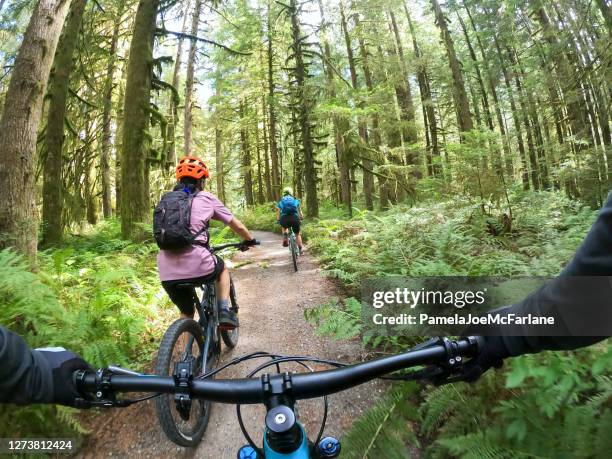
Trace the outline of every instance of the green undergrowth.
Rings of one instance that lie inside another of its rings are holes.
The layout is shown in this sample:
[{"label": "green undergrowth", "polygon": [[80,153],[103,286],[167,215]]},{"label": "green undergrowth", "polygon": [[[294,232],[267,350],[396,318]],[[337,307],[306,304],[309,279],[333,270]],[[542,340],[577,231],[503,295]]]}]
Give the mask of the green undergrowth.
[{"label": "green undergrowth", "polygon": [[[370,457],[403,458],[418,450],[423,457],[498,458],[503,457],[607,457],[612,449],[609,433],[612,429],[612,352],[607,341],[591,347],[571,352],[548,352],[511,359],[502,370],[490,371],[477,384],[458,383],[437,388],[398,383],[357,422],[345,436],[343,450],[346,457]],[[520,193],[512,196],[513,219],[511,227],[501,225],[502,212],[486,209],[484,216],[480,207],[460,198],[410,207],[397,205],[385,212],[357,211],[351,220],[342,215],[307,223],[304,230],[309,236],[309,249],[316,254],[325,270],[357,294],[362,280],[369,277],[398,275],[411,276],[465,275],[474,276],[555,276],[570,259],[595,219],[596,211],[556,193]],[[306,312],[306,317],[316,328],[318,334],[343,339],[360,337],[367,348],[390,353],[406,349],[415,343],[416,338],[363,336],[359,302],[355,297],[342,300],[335,299]]]},{"label": "green undergrowth", "polygon": [[[177,317],[178,312],[161,287],[156,268],[157,247],[151,239],[136,244],[120,238],[120,223],[114,219],[100,223],[84,233],[67,237],[61,246],[38,252],[38,272],[30,273],[24,260],[13,252],[6,250],[0,252],[0,323],[19,333],[33,347],[61,346],[78,353],[95,367],[116,364],[138,370],[148,369],[164,332],[170,322]],[[76,411],[65,407],[45,405],[22,407],[7,405],[0,407],[0,437],[77,435],[84,432],[75,415]],[[220,244],[232,239],[230,229],[213,223],[210,230],[212,244]]]},{"label": "green undergrowth", "polygon": [[[68,237],[61,247],[41,251],[38,256],[39,270],[36,274],[30,272],[22,258],[9,251],[0,251],[0,323],[19,333],[34,347],[61,346],[79,353],[94,366],[117,364],[140,370],[148,364],[168,321],[174,317],[173,309],[160,287],[155,264],[156,245],[149,243],[134,244],[120,239],[119,222],[109,221],[98,225],[87,233]],[[0,437],[35,435],[49,436],[80,433],[81,429],[72,409],[63,407],[47,406],[16,407],[11,405],[0,407]]]},{"label": "green undergrowth", "polygon": [[499,220],[495,213],[483,214],[479,206],[461,198],[430,204],[410,207],[398,205],[383,213],[359,212],[351,219],[323,219],[305,226],[305,232],[309,234],[309,248],[317,254],[327,272],[350,286],[358,286],[362,279],[372,276],[403,275],[410,276],[434,276],[455,275],[486,276],[555,275],[568,260],[594,220],[595,212],[558,194],[539,193],[516,195],[513,205],[513,216],[511,228],[496,235]]}]

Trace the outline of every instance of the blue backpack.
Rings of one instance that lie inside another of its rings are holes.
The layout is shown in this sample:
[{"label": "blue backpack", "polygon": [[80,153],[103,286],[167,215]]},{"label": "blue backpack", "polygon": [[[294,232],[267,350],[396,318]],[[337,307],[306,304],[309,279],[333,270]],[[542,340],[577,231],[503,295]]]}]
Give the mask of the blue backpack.
[{"label": "blue backpack", "polygon": [[289,195],[282,197],[279,208],[280,207],[282,215],[296,215],[298,212],[298,207],[299,201],[293,197]]}]

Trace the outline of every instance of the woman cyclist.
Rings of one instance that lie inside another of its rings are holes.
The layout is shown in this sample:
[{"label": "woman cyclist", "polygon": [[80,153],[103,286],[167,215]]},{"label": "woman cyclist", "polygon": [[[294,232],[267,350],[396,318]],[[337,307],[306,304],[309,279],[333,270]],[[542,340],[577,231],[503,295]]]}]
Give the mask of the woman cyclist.
[{"label": "woman cyclist", "polygon": [[203,191],[206,179],[210,176],[208,168],[201,159],[194,157],[185,157],[180,160],[176,170],[177,184],[173,191],[181,190],[186,193],[194,195],[191,207],[190,229],[198,243],[184,249],[172,250],[160,250],[157,258],[158,270],[162,285],[175,305],[180,309],[183,317],[193,318],[195,310],[193,295],[188,289],[179,287],[179,284],[194,282],[203,283],[213,281],[217,281],[217,288],[220,330],[230,330],[239,326],[237,314],[229,308],[230,296],[230,275],[222,259],[212,254],[208,247],[209,236],[208,227],[210,219],[219,221],[227,225],[239,236],[243,239],[244,250],[255,243],[252,235],[242,222],[235,218],[219,199],[210,192]]},{"label": "woman cyclist", "polygon": [[283,227],[283,247],[288,247],[288,228],[291,227],[295,235],[300,254],[303,255],[303,244],[300,232],[303,216],[299,199],[296,199],[293,195],[293,190],[289,187],[285,187],[283,191],[283,196],[277,205],[276,210],[277,222]]}]

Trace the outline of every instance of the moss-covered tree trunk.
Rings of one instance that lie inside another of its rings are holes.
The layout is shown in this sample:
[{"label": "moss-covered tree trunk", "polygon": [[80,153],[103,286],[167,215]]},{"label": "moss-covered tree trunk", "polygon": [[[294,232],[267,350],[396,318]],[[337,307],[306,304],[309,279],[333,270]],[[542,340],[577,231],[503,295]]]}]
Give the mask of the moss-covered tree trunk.
[{"label": "moss-covered tree trunk", "polygon": [[271,161],[271,175],[273,199],[278,200],[280,199],[282,183],[281,170],[279,163],[279,150],[277,140],[277,119],[275,103],[274,59],[272,21],[272,0],[268,0],[267,17],[267,56],[268,102],[269,124],[270,157]]},{"label": "moss-covered tree trunk", "polygon": [[[350,215],[352,215],[352,198],[350,172],[352,161],[348,147],[345,141],[345,137],[348,133],[350,126],[346,117],[334,114],[332,120],[334,133],[335,147],[337,159],[339,175],[339,183],[341,203],[346,207]],[[324,60],[323,65],[325,70],[327,87],[327,95],[330,100],[336,99],[336,94],[334,83],[333,69],[331,67],[331,48],[326,35],[322,37],[324,52]],[[342,3],[340,3],[340,8],[342,20],[342,27],[348,52],[349,65],[352,73],[354,70],[354,61],[350,44]],[[319,7],[321,14],[322,22],[321,27],[323,35],[327,33],[327,25],[324,12],[323,3],[319,0]]]},{"label": "moss-covered tree trunk", "polygon": [[223,154],[223,150],[222,146],[223,136],[222,131],[218,126],[215,130],[215,157],[216,179],[217,196],[223,203],[226,199],[224,185],[224,177]]},{"label": "moss-covered tree trunk", "polygon": [[[373,195],[374,187],[374,176],[373,172],[374,166],[374,162],[372,159],[372,150],[378,152],[382,142],[379,124],[379,116],[377,112],[374,112],[371,118],[371,133],[369,137],[370,144],[370,148],[363,161],[364,171],[363,179],[364,193],[367,188]],[[370,94],[373,92],[374,84],[371,67],[370,68],[369,52],[362,33],[358,14],[355,17],[355,25],[358,35],[359,53],[361,60],[366,88]],[[384,209],[388,207],[387,179],[382,176],[378,176],[379,186],[379,201],[380,207]]]},{"label": "moss-covered tree trunk", "polygon": [[507,135],[504,119],[502,114],[497,90],[490,64],[482,41],[479,35],[477,27],[468,5],[465,3],[463,5],[469,19],[479,50],[487,78],[487,84],[493,100],[493,104],[496,116],[497,123],[502,137],[502,144],[504,155],[504,165],[506,174],[511,178],[514,174],[514,169],[512,159],[512,154],[509,141]]},{"label": "moss-covered tree trunk", "polygon": [[69,6],[68,0],[39,0],[34,9],[16,58],[5,99],[5,103],[0,122],[0,214],[0,248],[13,247],[27,256],[31,262],[35,262],[37,246],[37,229],[38,221],[36,205],[36,186],[35,182],[37,133],[41,119],[43,99],[56,48]]},{"label": "moss-covered tree trunk", "polygon": [[518,149],[519,151],[519,158],[521,162],[522,168],[521,176],[524,190],[528,190],[530,188],[529,175],[529,169],[520,120],[515,100],[514,93],[511,83],[510,76],[506,66],[504,57],[497,37],[494,37],[494,42],[503,76],[508,96],[514,127],[516,131]]},{"label": "moss-covered tree trunk", "polygon": [[417,62],[417,79],[419,86],[422,106],[424,113],[424,124],[426,137],[428,141],[427,150],[427,167],[429,176],[439,175],[441,171],[440,156],[440,151],[438,139],[438,130],[430,86],[429,78],[421,50],[416,35],[415,29],[407,6],[404,2],[404,7],[413,44],[414,51]]},{"label": "moss-covered tree trunk", "polygon": [[292,42],[291,47],[294,57],[293,77],[295,81],[295,92],[297,115],[297,124],[300,134],[300,146],[303,153],[303,168],[306,197],[306,213],[308,217],[318,217],[319,213],[317,169],[316,170],[311,114],[311,102],[309,98],[306,80],[308,76],[307,67],[304,59],[303,46],[306,39],[301,32],[297,0],[291,0],[290,5],[291,32]]},{"label": "moss-covered tree trunk", "polygon": [[[119,84],[119,90],[116,119],[117,128],[115,146],[116,155],[114,173],[115,171],[115,205],[116,211],[120,216],[121,212],[121,190],[122,186],[121,159],[123,152],[123,136],[124,114],[124,99],[125,89],[124,85],[121,81]],[[125,64],[123,69],[125,72]]]},{"label": "moss-covered tree trunk", "polygon": [[544,38],[548,43],[554,54],[550,57],[555,60],[558,78],[559,78],[570,124],[575,141],[573,146],[577,152],[593,145],[593,140],[586,116],[587,111],[579,82],[576,85],[574,82],[578,76],[578,71],[572,67],[568,52],[568,47],[558,39],[562,35],[556,24],[550,20],[541,0],[532,1],[534,13],[542,28],[542,33]]},{"label": "moss-covered tree trunk", "polygon": [[[400,80],[395,85],[396,95],[400,109],[400,117],[402,126],[401,131],[405,149],[405,160],[407,165],[417,166],[419,163],[418,153],[413,145],[418,141],[416,125],[416,116],[411,87],[410,88],[409,77],[401,39],[394,12],[389,10],[390,26],[395,43],[395,48],[394,52],[396,56],[399,68]],[[416,169],[412,174],[416,176]]]},{"label": "moss-covered tree trunk", "polygon": [[453,84],[453,96],[457,118],[457,122],[460,133],[467,132],[473,129],[473,124],[468,97],[466,91],[461,68],[461,64],[457,57],[454,46],[445,15],[440,6],[438,0],[431,0],[432,5],[435,16],[436,24],[440,30],[442,40],[444,44],[450,69],[452,74]]},{"label": "moss-covered tree trunk", "polygon": [[101,170],[102,200],[102,205],[104,218],[110,218],[112,215],[112,204],[111,163],[110,159],[111,153],[111,144],[112,100],[117,49],[121,21],[123,14],[123,3],[121,2],[118,8],[116,19],[110,46],[106,74],[106,79],[103,100],[102,134],[100,164]]},{"label": "moss-covered tree trunk", "polygon": [[239,109],[240,121],[240,137],[242,153],[241,158],[243,185],[246,203],[246,204],[250,206],[254,205],[253,183],[252,172],[252,162],[249,142],[245,116],[245,105],[244,101],[240,101]]},{"label": "moss-covered tree trunk", "polygon": [[[262,128],[264,147],[264,179],[266,190],[266,201],[273,201],[274,199],[272,187],[271,176],[270,164],[269,151],[268,130],[267,113],[267,108],[265,100],[265,96],[262,95],[262,114],[263,130]],[[265,88],[263,88],[263,89],[265,93]]]},{"label": "moss-covered tree trunk", "polygon": [[42,227],[44,244],[55,244],[61,240],[63,231],[62,220],[63,157],[62,152],[64,141],[64,123],[68,93],[70,76],[74,67],[74,53],[87,0],[72,0],[55,56],[48,89],[49,104],[44,143],[43,192]]},{"label": "moss-covered tree trunk", "polygon": [[[177,160],[176,155],[176,129],[179,121],[178,112],[179,101],[176,93],[172,92],[169,97],[169,120],[167,130],[168,143],[167,144],[166,162],[171,171],[176,164]],[[180,81],[180,73],[182,65],[183,50],[184,44],[184,37],[180,36],[178,42],[177,51],[175,59],[172,81],[172,86],[178,93]],[[191,4],[191,0],[187,0],[185,7],[185,12],[181,31],[183,34],[187,32],[188,14]]]},{"label": "moss-covered tree trunk", "polygon": [[125,94],[122,152],[121,163],[121,204],[122,236],[127,239],[139,237],[142,233],[139,223],[147,222],[150,218],[150,210],[148,191],[148,160],[150,152],[150,135],[148,131],[150,122],[150,98],[154,37],[159,0],[141,0],[136,13],[129,56]]},{"label": "moss-covered tree trunk", "polygon": [[[192,141],[193,119],[193,103],[194,81],[197,48],[198,44],[196,39],[192,39],[190,45],[187,63],[187,71],[185,89],[184,128],[184,154],[189,157],[192,153]],[[191,36],[197,36],[199,27],[199,23],[203,2],[202,0],[196,0],[192,17],[191,32]]]},{"label": "moss-covered tree trunk", "polygon": [[[262,157],[261,159],[261,146],[259,136],[259,130],[256,126],[253,130],[255,139],[255,147],[257,159],[257,204],[263,204],[265,201],[263,182]],[[256,112],[256,119],[258,119]]]},{"label": "moss-covered tree trunk", "polygon": [[[224,183],[225,179],[224,159],[223,150],[223,132],[219,118],[219,107],[215,106],[214,120],[215,126],[215,173],[217,196],[223,202],[225,202],[226,198]],[[221,76],[218,74],[215,81],[215,92],[216,100],[218,101],[221,95],[221,91],[220,87],[221,83]]]}]

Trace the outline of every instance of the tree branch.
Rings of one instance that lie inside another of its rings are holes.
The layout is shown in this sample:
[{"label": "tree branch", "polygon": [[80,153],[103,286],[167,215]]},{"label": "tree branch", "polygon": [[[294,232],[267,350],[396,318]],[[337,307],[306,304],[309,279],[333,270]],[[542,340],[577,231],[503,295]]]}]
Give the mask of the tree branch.
[{"label": "tree branch", "polygon": [[238,55],[249,56],[253,53],[247,52],[237,51],[230,48],[222,44],[215,41],[203,38],[193,35],[185,33],[172,31],[168,30],[164,28],[156,28],[156,35],[172,35],[181,38],[199,41],[213,45],[221,48],[233,54]]}]

